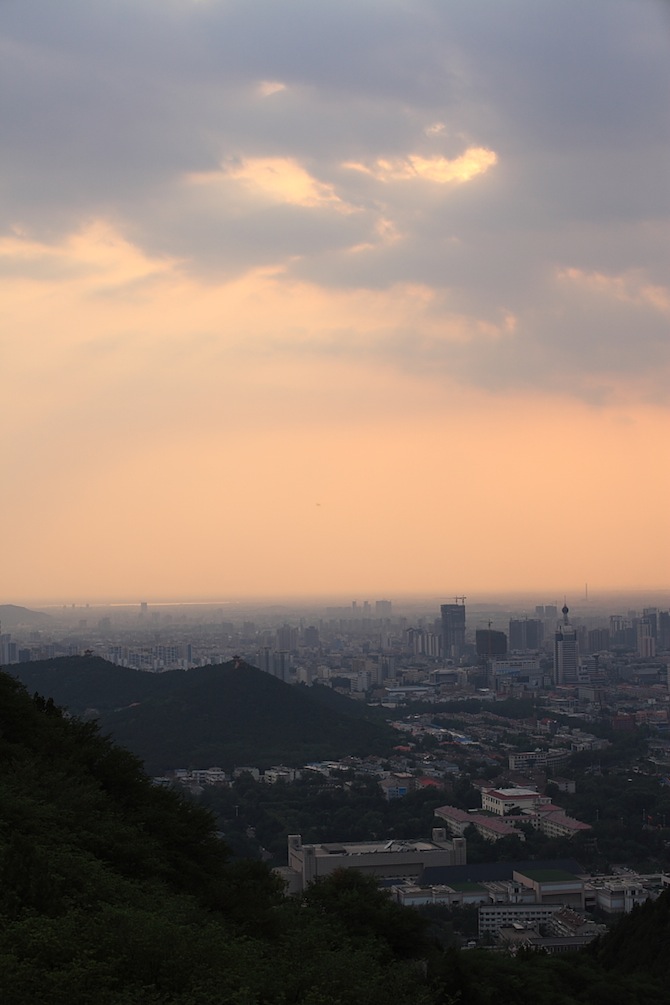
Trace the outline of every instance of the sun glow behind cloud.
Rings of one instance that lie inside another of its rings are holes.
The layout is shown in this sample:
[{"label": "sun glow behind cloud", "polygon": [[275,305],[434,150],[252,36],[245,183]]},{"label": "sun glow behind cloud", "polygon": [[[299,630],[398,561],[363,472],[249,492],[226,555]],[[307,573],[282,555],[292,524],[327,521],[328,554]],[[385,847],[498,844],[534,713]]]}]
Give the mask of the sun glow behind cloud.
[{"label": "sun glow behind cloud", "polygon": [[200,173],[191,175],[188,181],[197,185],[217,185],[229,179],[242,184],[262,197],[303,207],[326,207],[335,209],[340,212],[348,212],[352,210],[336,194],[332,185],[320,182],[309,174],[310,173],[292,158],[265,157],[267,158],[250,158],[224,164],[219,172]]},{"label": "sun glow behind cloud", "polygon": [[[474,5],[350,5],[323,0],[290,26],[280,3],[152,1],[122,6],[37,1],[2,9],[3,201],[0,216],[3,496],[3,573],[10,591],[57,595],[144,591],[239,593],[388,590],[479,589],[602,580],[607,586],[661,583],[670,563],[665,455],[670,379],[664,156],[668,122],[657,96],[667,92],[669,63],[654,4],[545,4],[542,20],[530,16],[532,0],[511,14],[493,0]],[[653,548],[640,548],[639,527],[653,527]]]},{"label": "sun glow behind cloud", "polygon": [[[581,506],[584,493],[603,491],[612,445],[627,453],[656,421],[652,410],[634,420],[595,412],[573,402],[502,396],[493,404],[486,393],[404,367],[396,346],[414,328],[414,352],[431,354],[438,344],[513,337],[517,320],[507,316],[498,328],[454,316],[450,328],[431,288],[404,284],[390,291],[331,291],[291,280],[280,271],[260,270],[221,284],[204,283],[182,272],[179,263],[149,258],[101,221],[51,247],[22,237],[6,240],[0,250],[21,260],[25,285],[3,291],[10,309],[21,301],[22,335],[11,347],[10,367],[23,381],[3,397],[16,431],[9,463],[14,477],[3,501],[14,519],[34,517],[34,543],[58,572],[41,578],[43,593],[78,593],[97,568],[108,590],[124,592],[130,567],[135,587],[145,592],[158,580],[169,584],[176,566],[181,591],[215,591],[223,579],[239,594],[292,590],[281,570],[290,565],[294,582],[306,591],[346,590],[360,554],[366,555],[362,585],[397,590],[439,589],[446,546],[466,589],[482,582],[512,588],[542,582],[551,526],[567,525],[582,560],[577,573],[573,555],[551,559],[552,576],[597,578],[583,566],[597,561],[602,575],[618,519],[600,512],[590,520]],[[439,540],[446,512],[451,523],[479,529],[488,559],[472,548],[472,529],[459,543]],[[30,572],[21,562],[22,544],[9,540],[5,558],[14,565],[16,590],[30,592]],[[516,540],[530,536],[547,542],[515,572],[512,561]],[[643,501],[647,521],[661,530],[664,503],[653,493]],[[37,468],[51,502],[24,494]],[[46,488],[64,467],[69,471],[69,492],[55,495]],[[24,451],[41,421],[48,421],[49,435],[40,448]],[[627,575],[643,579],[644,562],[631,545]],[[572,500],[552,491],[558,478],[580,484]],[[522,500],[530,493],[543,499],[533,520]],[[488,566],[493,540],[498,542],[500,576]],[[45,257],[57,268],[58,280],[40,272]],[[100,552],[99,541],[111,534],[116,547]],[[534,465],[519,464],[519,444]],[[415,563],[418,542],[427,554]],[[449,465],[440,460],[448,443]]]},{"label": "sun glow behind cloud", "polygon": [[380,158],[371,165],[354,162],[345,162],[344,167],[367,174],[383,182],[421,179],[440,184],[459,183],[466,182],[487,171],[498,162],[497,154],[491,150],[479,147],[468,148],[460,157],[451,159],[441,156],[426,157],[416,154],[410,154],[405,158],[399,158],[392,160]]},{"label": "sun glow behind cloud", "polygon": [[639,270],[620,275],[609,275],[598,272],[590,272],[572,267],[559,270],[558,277],[560,281],[571,283],[586,291],[618,301],[640,306],[649,306],[662,313],[670,313],[670,287],[661,285],[651,284]]},{"label": "sun glow behind cloud", "polygon": [[258,86],[258,91],[262,97],[268,97],[286,90],[286,85],[277,81],[262,81]]}]

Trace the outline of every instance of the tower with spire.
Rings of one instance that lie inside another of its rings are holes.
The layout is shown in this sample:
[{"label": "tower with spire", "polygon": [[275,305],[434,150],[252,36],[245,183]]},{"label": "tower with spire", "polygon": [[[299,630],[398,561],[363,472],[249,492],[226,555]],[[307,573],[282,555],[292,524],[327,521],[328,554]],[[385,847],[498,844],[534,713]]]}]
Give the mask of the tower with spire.
[{"label": "tower with spire", "polygon": [[554,641],[554,666],[553,681],[555,685],[574,685],[578,684],[579,660],[579,655],[576,629],[569,622],[569,609],[566,602],[562,609],[562,621],[558,624]]}]

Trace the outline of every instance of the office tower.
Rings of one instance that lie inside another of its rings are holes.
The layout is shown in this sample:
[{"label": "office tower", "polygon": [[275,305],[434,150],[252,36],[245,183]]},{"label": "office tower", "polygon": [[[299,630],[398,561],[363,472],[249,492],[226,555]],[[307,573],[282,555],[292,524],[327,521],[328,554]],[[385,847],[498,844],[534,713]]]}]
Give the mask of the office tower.
[{"label": "office tower", "polygon": [[526,636],[527,648],[530,650],[538,650],[542,647],[544,640],[544,622],[539,619],[528,619],[526,622]]},{"label": "office tower", "polygon": [[276,630],[276,648],[281,651],[293,652],[297,650],[299,639],[299,629],[296,627],[285,624]]},{"label": "office tower", "polygon": [[378,600],[375,604],[375,612],[377,617],[382,618],[390,618],[392,615],[392,602],[388,600]]},{"label": "office tower", "polygon": [[18,651],[18,647],[17,643],[12,641],[10,633],[2,633],[0,625],[0,666],[19,662]]},{"label": "office tower", "polygon": [[270,647],[266,646],[257,653],[256,658],[256,663],[259,669],[264,672],[272,674],[273,672],[273,668],[272,651]]},{"label": "office tower", "polygon": [[654,639],[657,639],[658,633],[658,611],[656,607],[643,608],[643,618],[649,625],[651,634]]},{"label": "office tower", "polygon": [[455,598],[456,603],[440,605],[443,645],[443,656],[447,659],[459,660],[465,650],[465,597]]},{"label": "office tower", "polygon": [[626,639],[626,623],[624,617],[617,615],[611,615],[609,620],[610,638],[610,643],[612,646],[621,647],[625,645]]},{"label": "office tower", "polygon": [[664,611],[658,613],[658,648],[662,651],[670,649],[670,612]]},{"label": "office tower", "polygon": [[588,631],[588,653],[594,654],[609,650],[610,640],[610,633],[608,628],[596,628]]},{"label": "office tower", "polygon": [[281,651],[273,653],[272,662],[272,673],[275,677],[284,682],[289,682],[291,666],[290,653],[286,651]]},{"label": "office tower", "polygon": [[477,629],[475,633],[476,652],[479,657],[484,658],[505,656],[507,653],[507,638],[504,632],[496,630],[490,629]]},{"label": "office tower", "polygon": [[636,647],[638,656],[648,659],[656,657],[656,641],[653,630],[654,626],[648,618],[642,618],[637,622],[636,629]]},{"label": "office tower", "polygon": [[509,623],[509,647],[511,651],[526,651],[531,650],[535,651],[541,648],[544,638],[544,622],[538,619],[511,619]]},{"label": "office tower", "polygon": [[568,621],[569,608],[565,604],[562,609],[563,619],[556,629],[554,644],[554,683],[560,685],[570,685],[578,683],[579,658],[576,629]]},{"label": "office tower", "polygon": [[304,629],[303,638],[304,645],[311,648],[318,648],[320,641],[319,630],[314,626],[309,626]]},{"label": "office tower", "polygon": [[525,650],[527,648],[526,643],[525,620],[510,619],[508,629],[509,645],[512,652]]},{"label": "office tower", "polygon": [[406,653],[414,655],[420,654],[422,651],[421,643],[422,635],[422,629],[411,627],[403,631],[403,637],[404,649]]}]

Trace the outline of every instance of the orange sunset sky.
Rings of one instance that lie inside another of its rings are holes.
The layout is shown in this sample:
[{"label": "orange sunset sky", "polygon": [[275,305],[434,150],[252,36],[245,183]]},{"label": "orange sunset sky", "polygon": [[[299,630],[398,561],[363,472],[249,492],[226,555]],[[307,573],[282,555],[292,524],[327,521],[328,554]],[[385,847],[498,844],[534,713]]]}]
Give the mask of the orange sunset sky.
[{"label": "orange sunset sky", "polygon": [[0,399],[3,472],[1,603],[329,595],[384,596],[539,589],[670,589],[669,459],[670,387],[669,176],[670,16],[655,0],[414,0],[198,0],[121,0],[106,5],[74,0],[11,0],[0,7],[0,99],[3,127],[0,173]]}]

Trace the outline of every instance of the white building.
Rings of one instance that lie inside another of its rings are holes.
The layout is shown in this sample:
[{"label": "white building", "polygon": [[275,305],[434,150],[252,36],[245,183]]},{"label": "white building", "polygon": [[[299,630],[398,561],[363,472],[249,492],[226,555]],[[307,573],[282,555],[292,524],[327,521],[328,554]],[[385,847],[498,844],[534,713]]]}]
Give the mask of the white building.
[{"label": "white building", "polygon": [[281,871],[289,886],[289,892],[298,892],[314,881],[329,875],[339,869],[353,869],[382,879],[415,880],[427,866],[449,866],[466,864],[466,842],[462,837],[447,841],[445,829],[433,829],[432,840],[397,840],[362,842],[339,842],[303,845],[301,835],[288,835],[288,870]]},{"label": "white building", "polygon": [[550,797],[542,796],[535,790],[516,787],[501,789],[482,789],[482,809],[500,816],[505,816],[515,809],[523,811],[534,810],[538,807],[552,803]]}]

